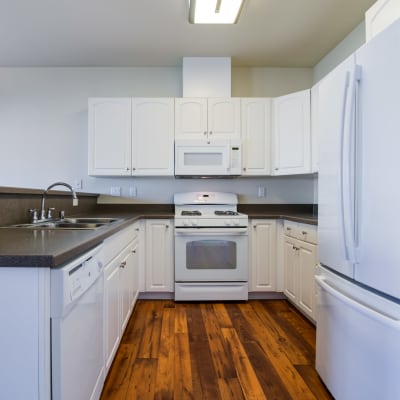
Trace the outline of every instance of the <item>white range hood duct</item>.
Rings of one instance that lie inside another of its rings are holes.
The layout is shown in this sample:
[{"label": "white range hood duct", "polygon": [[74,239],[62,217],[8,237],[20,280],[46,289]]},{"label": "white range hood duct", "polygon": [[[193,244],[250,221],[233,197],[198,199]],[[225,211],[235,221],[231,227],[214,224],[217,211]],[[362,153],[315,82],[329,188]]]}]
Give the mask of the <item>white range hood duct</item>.
[{"label": "white range hood duct", "polygon": [[182,72],[183,82],[183,97],[231,97],[231,57],[183,57],[183,64]]}]

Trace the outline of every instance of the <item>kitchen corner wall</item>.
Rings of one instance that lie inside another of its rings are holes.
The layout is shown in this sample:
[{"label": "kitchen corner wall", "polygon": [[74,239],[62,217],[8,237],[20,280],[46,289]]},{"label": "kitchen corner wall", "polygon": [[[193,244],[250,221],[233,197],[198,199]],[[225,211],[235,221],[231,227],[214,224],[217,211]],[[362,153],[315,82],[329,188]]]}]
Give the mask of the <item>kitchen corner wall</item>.
[{"label": "kitchen corner wall", "polygon": [[[152,203],[171,203],[174,192],[193,190],[221,190],[239,193],[241,203],[312,203],[314,196],[314,180],[312,176],[301,177],[247,178],[216,180],[182,180],[170,178],[96,178],[87,176],[87,97],[180,97],[182,93],[182,71],[180,67],[172,68],[0,68],[0,186],[31,188],[44,188],[56,181],[64,181],[73,185],[77,181],[83,181],[83,192],[109,194],[111,186],[121,187],[122,196],[128,196],[131,186],[136,188],[137,196],[133,201]],[[232,95],[236,97],[267,97],[280,95],[312,87],[312,68],[234,68],[232,72]],[[266,197],[257,197],[259,186],[266,188]],[[112,201],[122,200],[112,197]]]}]

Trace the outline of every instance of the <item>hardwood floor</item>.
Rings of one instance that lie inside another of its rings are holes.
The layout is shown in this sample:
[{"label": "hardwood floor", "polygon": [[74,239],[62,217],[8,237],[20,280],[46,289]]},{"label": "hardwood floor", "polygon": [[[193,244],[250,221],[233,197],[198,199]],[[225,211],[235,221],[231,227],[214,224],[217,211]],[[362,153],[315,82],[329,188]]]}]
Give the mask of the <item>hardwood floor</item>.
[{"label": "hardwood floor", "polygon": [[140,300],[136,306],[105,384],[101,400],[116,400],[149,399],[172,400],[195,399],[203,400],[252,399],[257,400],[266,399],[285,400],[332,399],[319,378],[314,368],[315,356],[315,327],[285,300],[254,300],[236,303],[175,303],[171,301],[158,301]]}]

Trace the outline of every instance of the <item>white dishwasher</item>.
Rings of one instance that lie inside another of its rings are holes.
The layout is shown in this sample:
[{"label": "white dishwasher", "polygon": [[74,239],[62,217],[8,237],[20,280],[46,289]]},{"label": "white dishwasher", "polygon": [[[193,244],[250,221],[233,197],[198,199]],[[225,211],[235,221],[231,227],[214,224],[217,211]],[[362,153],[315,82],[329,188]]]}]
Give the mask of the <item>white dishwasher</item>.
[{"label": "white dishwasher", "polygon": [[102,245],[96,247],[62,267],[51,270],[51,328],[52,370],[52,400],[95,400],[99,399],[104,382],[103,343],[103,299],[104,295],[103,274],[103,267],[99,253]]}]

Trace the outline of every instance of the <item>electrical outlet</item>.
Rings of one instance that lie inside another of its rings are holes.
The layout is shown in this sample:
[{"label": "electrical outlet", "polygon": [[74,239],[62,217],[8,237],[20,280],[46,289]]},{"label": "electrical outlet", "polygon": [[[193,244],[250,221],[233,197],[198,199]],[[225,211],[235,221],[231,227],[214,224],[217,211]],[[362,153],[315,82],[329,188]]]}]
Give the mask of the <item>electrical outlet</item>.
[{"label": "electrical outlet", "polygon": [[76,179],[74,182],[74,189],[82,189],[83,186],[82,179]]},{"label": "electrical outlet", "polygon": [[129,189],[129,196],[132,197],[137,197],[137,187],[135,186],[131,186]]},{"label": "electrical outlet", "polygon": [[111,187],[110,190],[110,194],[113,196],[121,196],[121,187]]},{"label": "electrical outlet", "polygon": [[262,186],[258,187],[258,197],[265,197],[266,195],[266,188],[264,187],[260,187]]}]

